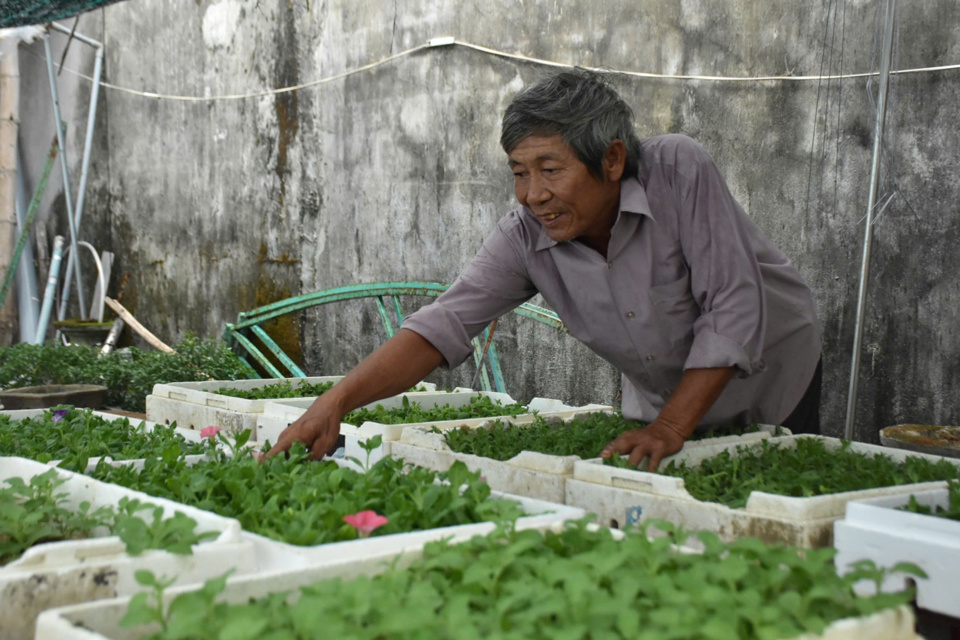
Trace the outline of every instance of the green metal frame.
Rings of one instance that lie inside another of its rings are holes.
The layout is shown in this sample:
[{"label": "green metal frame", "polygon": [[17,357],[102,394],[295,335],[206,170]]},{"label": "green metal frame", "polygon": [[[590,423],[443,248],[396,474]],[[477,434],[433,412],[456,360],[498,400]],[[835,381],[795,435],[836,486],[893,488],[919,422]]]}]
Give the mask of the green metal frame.
[{"label": "green metal frame", "polygon": [[[438,297],[449,285],[425,282],[384,282],[343,286],[293,297],[238,314],[237,323],[227,323],[222,336],[251,370],[249,358],[257,362],[273,377],[307,377],[304,373],[282,349],[261,327],[262,323],[316,306],[355,299],[374,298],[388,339],[395,334],[394,321],[399,328],[405,318],[400,302],[400,296]],[[505,386],[495,345],[491,342],[481,372],[480,384],[483,389],[504,392]],[[515,309],[513,313],[547,325],[562,332],[567,330],[555,312],[525,302]],[[482,334],[473,340],[475,364],[480,365],[483,345],[489,334],[489,326]],[[286,370],[286,374],[253,342],[257,340]]]}]

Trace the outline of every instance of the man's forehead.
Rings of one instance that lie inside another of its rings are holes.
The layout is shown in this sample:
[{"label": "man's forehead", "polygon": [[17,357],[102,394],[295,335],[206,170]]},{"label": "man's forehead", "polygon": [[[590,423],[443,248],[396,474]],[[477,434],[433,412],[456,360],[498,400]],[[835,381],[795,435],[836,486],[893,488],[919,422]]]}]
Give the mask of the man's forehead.
[{"label": "man's forehead", "polygon": [[552,159],[561,159],[569,157],[572,152],[571,147],[565,143],[560,135],[550,136],[529,136],[516,145],[508,156],[508,162],[510,166],[527,162]]}]

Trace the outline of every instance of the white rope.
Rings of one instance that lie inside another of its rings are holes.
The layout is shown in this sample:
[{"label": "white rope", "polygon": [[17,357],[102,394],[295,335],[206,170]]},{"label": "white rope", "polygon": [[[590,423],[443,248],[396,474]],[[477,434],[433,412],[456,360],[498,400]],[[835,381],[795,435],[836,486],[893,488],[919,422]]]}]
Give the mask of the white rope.
[{"label": "white rope", "polygon": [[[133,95],[163,100],[198,102],[208,102],[246,99],[280,94],[318,86],[378,67],[403,57],[409,56],[426,49],[455,45],[499,57],[542,65],[563,68],[573,68],[574,65],[507,52],[447,37],[432,39],[425,43],[379,60],[326,78],[297,85],[275,89],[268,89],[242,94],[231,94],[206,97],[163,94],[136,90],[101,81],[100,85],[105,88]],[[597,72],[653,79],[673,80],[728,82],[822,81],[864,78],[877,76],[879,72],[869,72],[834,75],[776,75],[741,77],[731,76],[664,74],[591,67],[582,67]],[[947,65],[891,71],[895,75],[899,75],[953,70],[960,69],[960,64]],[[65,67],[66,71],[92,82],[92,77]]]}]

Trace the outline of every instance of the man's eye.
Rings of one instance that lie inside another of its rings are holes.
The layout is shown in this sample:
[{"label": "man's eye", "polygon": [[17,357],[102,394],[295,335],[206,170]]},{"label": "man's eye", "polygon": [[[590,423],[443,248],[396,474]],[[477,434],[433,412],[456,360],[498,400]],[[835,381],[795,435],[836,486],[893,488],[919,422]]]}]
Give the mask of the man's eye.
[{"label": "man's eye", "polygon": [[514,172],[513,174],[515,178],[516,179],[520,179],[526,177],[526,173],[524,172]]}]

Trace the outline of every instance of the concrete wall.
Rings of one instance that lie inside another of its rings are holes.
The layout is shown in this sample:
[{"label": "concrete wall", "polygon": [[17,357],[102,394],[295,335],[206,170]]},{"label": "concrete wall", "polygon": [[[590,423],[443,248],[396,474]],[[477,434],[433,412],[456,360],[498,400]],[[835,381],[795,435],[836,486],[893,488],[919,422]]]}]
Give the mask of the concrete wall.
[{"label": "concrete wall", "polygon": [[[346,284],[391,280],[451,281],[513,201],[509,174],[497,143],[499,114],[515,92],[550,69],[457,46],[425,50],[364,72],[295,93],[211,102],[161,100],[104,90],[87,232],[118,254],[117,273],[130,273],[124,299],[144,323],[169,342],[189,330],[213,336],[240,311],[296,294]],[[438,3],[425,0],[259,0],[137,0],[91,14],[80,23],[107,42],[107,80],[115,85],[166,94],[217,96],[299,84],[332,76],[445,35],[507,51],[563,62],[637,71],[742,76],[769,74],[815,75],[876,69],[877,2],[813,3],[790,0],[631,1]],[[621,78],[620,88],[635,110],[640,133],[682,132],[699,139],[714,156],[749,214],[790,256],[815,291],[824,330],[824,420],[827,433],[839,434],[844,420],[874,122],[863,79],[747,83]],[[898,76],[892,87],[884,192],[900,189],[877,223],[857,426],[860,439],[876,440],[879,427],[900,422],[960,423],[960,404],[954,399],[960,370],[960,334],[955,326],[960,258],[952,246],[958,235],[957,131],[960,79],[957,70]],[[577,402],[614,400],[617,374],[571,339],[530,323],[509,321],[497,332],[509,391],[522,400],[538,394]],[[374,306],[350,302],[277,322],[270,330],[312,372],[343,373],[384,339]],[[899,19],[898,69],[960,62],[960,12],[955,2],[905,3]],[[473,371],[465,366],[456,381],[469,381]]]}]

